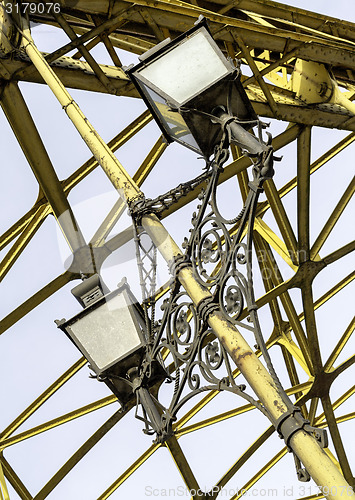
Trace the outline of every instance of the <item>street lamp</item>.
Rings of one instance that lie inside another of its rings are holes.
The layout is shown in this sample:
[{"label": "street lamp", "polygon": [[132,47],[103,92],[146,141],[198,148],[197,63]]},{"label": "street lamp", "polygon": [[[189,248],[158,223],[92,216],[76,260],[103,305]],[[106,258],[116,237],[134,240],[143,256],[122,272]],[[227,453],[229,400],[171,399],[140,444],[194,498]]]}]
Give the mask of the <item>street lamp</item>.
[{"label": "street lamp", "polygon": [[233,139],[240,145],[252,153],[264,150],[253,136],[244,130],[257,123],[257,118],[240,80],[240,71],[231,60],[226,58],[210,34],[206,20],[202,17],[194,27],[173,40],[166,39],[139,57],[140,63],[127,69],[128,74],[152,113],[168,142],[176,141],[202,155],[207,159],[212,155],[215,147],[220,143],[224,131],[220,124],[233,123]]},{"label": "street lamp", "polygon": [[[142,243],[142,226],[151,214],[158,216],[201,183],[201,176],[153,200],[146,200],[142,194],[127,200],[133,221],[137,257],[144,307],[139,305],[125,281],[116,291],[106,294],[97,276],[91,277],[72,291],[85,309],[69,321],[58,322],[58,326],[64,331],[89,361],[98,379],[104,381],[124,404],[135,394],[137,403],[142,405],[143,417],[135,415],[145,422],[145,432],[157,434],[157,440],[163,442],[173,433],[173,424],[181,407],[203,391],[230,391],[242,397],[268,417],[288,446],[293,435],[300,430],[312,433],[324,448],[327,442],[325,431],[311,427],[285,394],[273,367],[260,327],[253,287],[252,254],[253,229],[258,200],[264,182],[272,177],[274,157],[270,133],[265,143],[260,132],[263,126],[256,116],[240,82],[240,71],[222,53],[210,34],[206,21],[202,18],[193,28],[172,41],[166,40],[140,57],[140,63],[127,70],[168,141],[176,141],[203,155],[207,165],[203,180],[208,182],[199,195],[200,203],[192,218],[192,227],[183,244],[184,252],[175,254],[169,266],[174,279],[170,280],[169,297],[162,303],[163,316],[157,320],[155,313],[156,250],[153,243],[147,246]],[[223,341],[210,327],[216,317],[229,329],[232,324],[253,334],[270,374],[270,383],[281,397],[286,411],[277,419],[269,408],[245,392],[246,386],[236,384],[229,357],[241,347],[228,352]],[[235,218],[227,220],[220,214],[216,196],[219,178],[231,143],[238,145],[251,158],[253,178],[248,183],[249,191],[242,209]],[[169,404],[164,407],[158,399],[157,391],[164,380],[175,381]],[[184,276],[193,277],[194,289],[199,298],[195,304],[182,288],[181,270]],[[309,475],[295,454],[297,474],[302,481],[309,480]],[[259,128],[256,136],[247,130],[254,126]]]},{"label": "street lamp", "polygon": [[[97,379],[105,382],[124,405],[134,395],[142,406],[146,432],[157,434],[157,439],[163,441],[169,436],[178,410],[195,395],[207,390],[226,390],[236,393],[267,414],[264,408],[235,383],[227,352],[208,325],[207,320],[210,313],[219,309],[229,322],[244,326],[256,335],[258,344],[262,343],[253,296],[251,265],[252,233],[256,206],[263,182],[272,176],[273,149],[261,139],[261,126],[240,82],[240,71],[221,51],[209,32],[206,20],[202,18],[188,31],[172,41],[166,40],[140,57],[140,64],[126,70],[153,114],[168,141],[176,141],[203,155],[207,163],[207,189],[201,193],[198,214],[194,214],[193,228],[184,243],[185,252],[171,266],[173,278],[170,289],[170,297],[163,302],[163,317],[156,322],[154,293],[155,285],[156,254],[154,245],[142,244],[142,230],[139,225],[142,215],[148,213],[159,213],[159,203],[166,209],[200,181],[200,177],[154,200],[146,200],[141,196],[128,201],[134,227],[137,259],[144,307],[139,305],[126,283],[121,283],[114,292],[107,293],[97,275],[87,279],[72,291],[85,309],[70,320],[57,323],[89,361]],[[219,175],[228,156],[230,142],[234,142],[250,153],[254,166],[254,179],[249,183],[250,191],[240,217],[227,221],[218,210],[216,196]],[[195,279],[210,290],[212,297],[202,300],[196,307],[181,289],[181,285],[176,277],[183,266],[192,266]],[[165,407],[158,401],[157,393],[162,381],[175,379],[174,389],[169,406]],[[245,303],[249,310],[247,326],[239,320]],[[237,223],[241,226],[232,239],[226,225]],[[255,136],[247,130],[256,124],[259,128],[259,135]],[[247,233],[248,245],[241,242],[243,232]],[[212,265],[219,271],[210,273],[206,268]],[[264,357],[268,357],[267,349],[261,345]],[[220,376],[220,367],[225,370],[225,376]]]},{"label": "street lamp", "polygon": [[[131,291],[126,279],[122,280],[114,291],[110,292],[96,273],[71,290],[84,309],[69,320],[56,320],[56,324],[70,339],[89,362],[90,366],[98,380],[105,382],[123,404],[131,398],[135,390],[139,389],[135,381],[137,369],[141,364],[147,342],[145,327],[144,311]],[[155,363],[155,376],[150,377],[150,386],[157,380],[157,371]],[[162,376],[161,370],[158,376]]]}]

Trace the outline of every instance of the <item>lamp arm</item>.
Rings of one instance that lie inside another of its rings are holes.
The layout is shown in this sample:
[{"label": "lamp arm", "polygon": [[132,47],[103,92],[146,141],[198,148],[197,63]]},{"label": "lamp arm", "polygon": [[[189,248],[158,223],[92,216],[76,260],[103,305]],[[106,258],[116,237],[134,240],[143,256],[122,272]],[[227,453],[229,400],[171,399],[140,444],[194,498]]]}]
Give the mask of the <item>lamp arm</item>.
[{"label": "lamp arm", "polygon": [[251,154],[256,155],[260,155],[267,151],[268,146],[259,140],[259,139],[249,132],[241,125],[237,122],[235,117],[227,113],[222,106],[219,106],[213,110],[213,115],[219,118],[222,128],[229,130],[230,136],[230,141],[240,147],[246,150]]}]

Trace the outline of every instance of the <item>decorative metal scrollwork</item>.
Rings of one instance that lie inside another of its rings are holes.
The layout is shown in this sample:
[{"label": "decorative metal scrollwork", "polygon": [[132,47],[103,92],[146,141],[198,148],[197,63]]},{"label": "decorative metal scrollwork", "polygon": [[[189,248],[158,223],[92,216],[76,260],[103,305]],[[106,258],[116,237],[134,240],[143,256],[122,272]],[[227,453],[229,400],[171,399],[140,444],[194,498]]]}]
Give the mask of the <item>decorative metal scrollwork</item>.
[{"label": "decorative metal scrollwork", "polygon": [[[253,332],[266,360],[270,373],[277,380],[260,329],[254,299],[252,276],[252,235],[256,206],[263,182],[273,174],[273,155],[271,145],[262,142],[259,153],[251,156],[253,163],[253,179],[249,184],[250,190],[242,210],[232,219],[227,219],[221,215],[217,202],[217,188],[219,178],[228,155],[222,153],[229,145],[230,133],[226,131],[212,161],[208,164],[204,179],[209,179],[207,186],[199,195],[199,204],[192,217],[192,226],[189,237],[184,239],[183,245],[184,253],[172,265],[173,279],[169,298],[164,300],[161,308],[163,312],[162,318],[156,323],[150,322],[151,339],[146,347],[145,361],[142,366],[142,381],[151,371],[150,364],[157,360],[163,366],[168,378],[174,382],[174,390],[170,400],[163,408],[160,404],[159,426],[144,416],[147,433],[152,427],[161,441],[167,436],[179,409],[195,395],[208,390],[226,390],[236,393],[247,400],[269,417],[264,407],[245,392],[245,387],[236,384],[227,351],[208,325],[208,315],[217,309],[223,314],[227,321]],[[186,266],[191,267],[196,280],[210,291],[211,295],[196,307],[186,293],[181,288],[178,277],[179,270]],[[150,250],[141,246],[138,228],[136,228],[137,255],[141,276],[144,270],[140,254],[149,255]],[[186,185],[177,187],[177,196],[191,188]],[[170,191],[167,203],[176,198]],[[159,206],[165,206],[164,200],[159,198]],[[148,304],[146,287],[143,296]],[[144,284],[150,276],[146,271]],[[138,216],[133,211],[132,215],[137,221]],[[195,180],[190,183],[194,186],[199,183]],[[146,202],[151,205],[158,200]]]}]

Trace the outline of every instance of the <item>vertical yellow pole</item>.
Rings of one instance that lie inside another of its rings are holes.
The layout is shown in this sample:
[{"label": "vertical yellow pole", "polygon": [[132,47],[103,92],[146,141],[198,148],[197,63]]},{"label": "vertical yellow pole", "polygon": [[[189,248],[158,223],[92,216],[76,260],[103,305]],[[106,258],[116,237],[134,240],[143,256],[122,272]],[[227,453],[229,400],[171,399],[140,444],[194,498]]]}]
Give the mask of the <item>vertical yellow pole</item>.
[{"label": "vertical yellow pole", "polygon": [[[113,184],[123,197],[128,201],[142,195],[140,190],[86,118],[35,46],[28,29],[25,29],[23,44],[29,57],[57,98],[101,166]],[[209,316],[208,321],[215,334],[221,341],[255,393],[275,421],[287,412],[284,392],[281,393],[271,376],[237,329],[225,320],[220,312],[214,312]],[[314,437],[302,430],[298,430],[290,439],[290,445],[320,488],[321,492],[328,498],[334,500],[343,500],[345,495],[352,498],[355,494],[336,467],[317,442]],[[159,220],[153,213],[142,218],[142,225],[151,237],[161,254],[168,263],[172,263],[176,257],[182,254],[179,248]],[[197,305],[204,299],[211,297],[210,292],[199,284],[193,275],[192,268],[186,267],[180,270],[178,277],[181,283],[193,301]]]},{"label": "vertical yellow pole", "polygon": [[0,463],[0,500],[10,500],[10,499],[6,483],[5,479],[1,462]]}]

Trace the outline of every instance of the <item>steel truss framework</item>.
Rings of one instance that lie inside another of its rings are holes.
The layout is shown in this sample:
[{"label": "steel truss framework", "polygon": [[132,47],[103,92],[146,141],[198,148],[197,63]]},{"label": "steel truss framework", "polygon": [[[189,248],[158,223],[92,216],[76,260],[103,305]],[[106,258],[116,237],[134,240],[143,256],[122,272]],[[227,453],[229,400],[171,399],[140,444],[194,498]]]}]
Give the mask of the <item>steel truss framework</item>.
[{"label": "steel truss framework", "polygon": [[[220,47],[232,58],[239,57],[251,70],[251,76],[245,76],[242,82],[258,115],[285,121],[284,131],[273,139],[275,151],[294,143],[297,157],[297,176],[278,189],[272,179],[265,183],[266,200],[258,203],[254,240],[265,290],[255,301],[260,309],[269,308],[274,326],[267,339],[267,347],[279,346],[288,380],[287,391],[313,425],[328,429],[332,448],[326,451],[352,486],[354,481],[346,451],[350,450],[342,436],[342,423],[354,419],[355,412],[340,413],[336,410],[353,395],[355,390],[350,376],[344,378],[343,392],[335,400],[330,397],[331,386],[338,376],[352,367],[355,355],[339,363],[338,358],[348,349],[355,323],[354,318],[345,330],[332,332],[333,349],[326,359],[322,358],[322,335],[317,331],[316,310],[327,307],[330,315],[342,313],[331,309],[331,299],[351,284],[355,274],[342,275],[323,295],[315,298],[312,286],[317,274],[354,251],[355,243],[350,242],[325,255],[322,250],[348,206],[355,189],[354,178],[348,185],[314,241],[310,241],[310,177],[355,141],[354,97],[355,93],[355,24],[265,0],[212,1],[194,0],[190,3],[173,0],[97,1],[60,1],[60,13],[40,14],[40,9],[30,16],[31,21],[60,27],[71,41],[45,58],[65,87],[134,98],[138,96],[122,69],[116,47],[139,55],[167,37],[173,37],[191,27],[200,14],[205,16]],[[87,247],[79,229],[60,217],[71,210],[67,197],[71,191],[99,165],[92,156],[65,180],[59,180],[19,88],[18,81],[45,83],[24,51],[17,49],[0,57],[1,105],[39,184],[39,195],[35,204],[0,237],[0,250],[7,249],[0,264],[0,279],[10,279],[13,267],[47,217],[52,215],[61,220],[61,227],[76,258],[87,259],[85,251],[77,253],[78,248],[91,248],[98,266],[134,236],[130,229],[110,239],[109,234],[123,211],[122,203],[116,203]],[[115,396],[109,396],[23,431],[21,426],[87,364],[84,359],[79,359],[26,408],[0,435],[0,478],[2,498],[8,498],[7,484],[11,484],[19,498],[40,500],[49,497],[56,487],[80,461],[120,421],[131,417],[133,402],[123,411],[116,411],[58,470],[39,491],[31,493],[6,457],[8,448],[79,418],[85,423],[85,415],[116,402]],[[205,419],[198,419],[199,412],[213,401],[218,394],[212,391],[201,399],[174,424],[174,435],[165,443],[188,489],[199,489],[198,480],[179,443],[179,438],[208,427],[222,425],[228,419],[233,419],[254,409],[251,405],[243,405]],[[68,283],[81,277],[73,266],[3,317],[0,326],[0,333],[9,336],[14,325]],[[271,426],[259,434],[249,448],[236,456],[236,461],[214,485],[223,488],[272,436],[275,430]],[[315,126],[348,131],[347,135],[311,163],[312,130]],[[234,157],[220,176],[221,184],[236,176],[243,200],[247,194],[249,158],[240,156],[234,149]],[[103,483],[99,499],[103,500],[118,491],[120,486],[163,445],[152,445],[109,485]],[[164,153],[167,144],[159,137],[133,178],[138,187],[142,185]],[[107,143],[110,149],[116,152],[151,121],[149,113],[145,112]],[[251,489],[288,451],[280,445],[280,450],[257,471],[250,467],[252,474],[241,488]],[[161,218],[166,218],[196,199],[204,182],[167,208]],[[112,60],[112,66],[101,65],[90,52],[97,44],[103,44]],[[292,223],[285,207],[286,199],[296,191],[296,225]],[[290,279],[284,280],[278,266],[280,256],[294,272]],[[297,311],[292,292],[295,288],[301,291],[302,311]],[[275,230],[262,219],[267,212],[272,214]],[[318,76],[320,68],[330,76],[322,80]],[[323,498],[323,492],[302,498]],[[157,293],[161,297],[168,289],[163,287]],[[71,57],[66,56],[73,49],[79,51]]]}]

